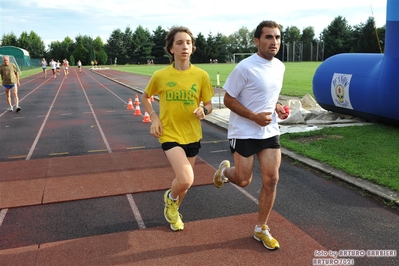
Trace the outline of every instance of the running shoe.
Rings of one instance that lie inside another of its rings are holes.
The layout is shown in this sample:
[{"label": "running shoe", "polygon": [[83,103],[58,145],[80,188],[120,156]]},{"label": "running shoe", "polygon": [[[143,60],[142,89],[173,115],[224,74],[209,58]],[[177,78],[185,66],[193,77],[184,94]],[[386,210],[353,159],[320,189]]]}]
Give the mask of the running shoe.
[{"label": "running shoe", "polygon": [[16,108],[15,112],[17,112],[21,111],[21,110],[20,106],[16,106]]},{"label": "running shoe", "polygon": [[9,106],[7,110],[10,112],[14,111],[13,110],[13,106]]},{"label": "running shoe", "polygon": [[180,218],[180,216],[178,210],[178,200],[174,201],[175,200],[170,199],[169,194],[171,191],[171,189],[170,189],[166,191],[164,195],[164,204],[165,202],[164,213],[165,219],[171,224],[176,224]]},{"label": "running shoe", "polygon": [[226,181],[227,183],[227,178],[222,175],[222,170],[230,167],[230,162],[227,160],[223,160],[220,164],[218,169],[215,173],[213,179],[214,184],[217,188],[221,188]]},{"label": "running shoe", "polygon": [[180,212],[177,220],[176,223],[170,223],[170,226],[171,230],[176,231],[182,231],[184,228],[184,224],[182,220],[182,214],[181,216]]},{"label": "running shoe", "polygon": [[275,250],[280,248],[280,246],[277,240],[271,236],[270,231],[269,233],[270,230],[267,225],[263,225],[262,228],[263,229],[259,232],[254,231],[254,237],[257,241],[262,242],[265,247],[270,250]]}]

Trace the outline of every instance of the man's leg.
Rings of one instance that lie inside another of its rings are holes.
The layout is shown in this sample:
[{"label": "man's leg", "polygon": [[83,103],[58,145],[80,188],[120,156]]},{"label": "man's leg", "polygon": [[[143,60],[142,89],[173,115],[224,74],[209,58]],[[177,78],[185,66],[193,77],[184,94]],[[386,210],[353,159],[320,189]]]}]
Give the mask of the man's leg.
[{"label": "man's leg", "polygon": [[8,104],[8,109],[6,110],[10,111],[13,111],[13,108],[11,100],[11,94],[10,89],[5,88],[4,90],[5,92],[6,100]]},{"label": "man's leg", "polygon": [[234,152],[233,157],[234,155],[234,164],[235,166],[227,168],[226,167],[223,173],[223,174],[228,180],[228,181],[233,183],[241,187],[245,187],[251,183],[253,174],[252,174],[254,162],[254,155],[247,157],[241,156],[238,152]]},{"label": "man's leg", "polygon": [[17,112],[21,111],[21,109],[19,105],[18,89],[17,85],[15,85],[15,86],[12,90],[14,100],[15,104],[15,111]]},{"label": "man's leg", "polygon": [[264,149],[257,154],[261,170],[263,185],[260,193],[259,202],[259,209],[258,226],[260,227],[264,224],[266,224],[274,204],[276,193],[277,184],[279,179],[279,169],[281,162],[281,153],[280,149]]},{"label": "man's leg", "polygon": [[259,209],[257,225],[255,227],[254,234],[254,238],[259,241],[263,243],[266,248],[271,250],[275,250],[280,248],[278,241],[270,234],[270,230],[268,226],[267,227],[267,222],[274,204],[275,199],[276,195],[276,190],[279,177],[279,173],[278,173],[281,162],[281,153],[280,149],[264,149],[257,154],[261,170],[262,178],[262,186],[259,199]]}]

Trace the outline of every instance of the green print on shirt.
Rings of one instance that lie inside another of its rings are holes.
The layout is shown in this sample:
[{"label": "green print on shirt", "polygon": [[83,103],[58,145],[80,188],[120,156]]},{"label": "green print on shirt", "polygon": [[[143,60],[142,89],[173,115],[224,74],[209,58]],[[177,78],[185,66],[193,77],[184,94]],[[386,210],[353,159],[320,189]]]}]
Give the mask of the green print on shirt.
[{"label": "green print on shirt", "polygon": [[195,88],[196,84],[193,84],[191,88],[188,90],[182,90],[178,91],[172,90],[167,90],[166,93],[166,101],[181,102],[182,102],[186,105],[194,105],[195,101],[194,102],[196,92],[198,91]]}]

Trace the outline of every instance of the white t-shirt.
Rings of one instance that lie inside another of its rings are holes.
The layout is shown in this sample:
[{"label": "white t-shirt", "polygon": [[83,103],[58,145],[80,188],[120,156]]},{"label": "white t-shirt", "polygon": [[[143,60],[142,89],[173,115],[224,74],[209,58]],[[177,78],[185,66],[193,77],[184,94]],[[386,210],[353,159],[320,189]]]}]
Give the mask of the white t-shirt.
[{"label": "white t-shirt", "polygon": [[228,138],[247,139],[263,139],[272,137],[280,134],[279,128],[277,122],[275,109],[282,86],[285,69],[285,65],[279,59],[267,60],[255,54],[240,62],[230,74],[225,83],[224,88],[229,95],[233,97],[248,109],[256,113],[263,112],[271,112],[273,119],[272,123],[263,127],[250,120],[239,115],[233,112],[230,112],[228,131]]},{"label": "white t-shirt", "polygon": [[50,64],[52,69],[56,69],[56,64],[58,64],[54,61],[51,61]]}]

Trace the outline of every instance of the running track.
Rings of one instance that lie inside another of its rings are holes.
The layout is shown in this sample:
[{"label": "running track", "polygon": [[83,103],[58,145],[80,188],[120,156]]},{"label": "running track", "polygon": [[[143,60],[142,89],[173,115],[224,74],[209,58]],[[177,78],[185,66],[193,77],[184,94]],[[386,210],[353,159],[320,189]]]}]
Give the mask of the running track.
[{"label": "running track", "polygon": [[[269,223],[273,235],[279,240],[282,249],[271,253],[252,238],[253,227],[256,220],[257,204],[260,182],[258,165],[254,169],[255,178],[252,184],[243,190],[227,183],[221,190],[212,186],[212,176],[219,162],[224,159],[232,159],[227,147],[226,130],[207,122],[203,123],[204,136],[201,151],[196,165],[194,186],[190,190],[181,209],[185,223],[185,231],[172,233],[163,219],[163,193],[170,185],[173,173],[156,140],[149,135],[149,123],[143,123],[143,116],[134,115],[134,110],[127,110],[127,100],[140,94],[149,78],[111,70],[85,71],[79,73],[73,67],[68,78],[59,77],[45,79],[39,74],[22,80],[19,95],[22,109],[20,113],[0,112],[0,265],[156,265],[160,264],[175,265],[312,265],[313,259],[332,258],[321,254],[328,251],[351,250],[397,250],[399,246],[398,231],[398,211],[318,173],[297,164],[288,158],[283,159],[277,201]],[[387,258],[349,257],[358,265],[398,265],[398,256]],[[159,104],[153,102],[156,110]]]}]

